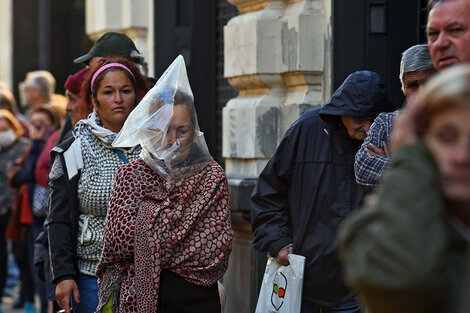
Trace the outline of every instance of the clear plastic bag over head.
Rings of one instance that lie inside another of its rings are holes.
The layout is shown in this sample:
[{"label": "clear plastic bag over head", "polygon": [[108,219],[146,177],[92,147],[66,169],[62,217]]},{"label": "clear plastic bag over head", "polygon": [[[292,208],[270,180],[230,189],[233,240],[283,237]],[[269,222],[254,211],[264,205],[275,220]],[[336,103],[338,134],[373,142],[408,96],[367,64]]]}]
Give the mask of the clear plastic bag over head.
[{"label": "clear plastic bag over head", "polygon": [[183,57],[179,55],[164,73],[153,88],[149,91],[128,117],[113,143],[113,147],[130,147],[140,143],[142,149],[141,158],[160,175],[167,180],[175,182],[190,176],[201,170],[212,161],[203,134],[199,129],[193,95],[190,86]]}]

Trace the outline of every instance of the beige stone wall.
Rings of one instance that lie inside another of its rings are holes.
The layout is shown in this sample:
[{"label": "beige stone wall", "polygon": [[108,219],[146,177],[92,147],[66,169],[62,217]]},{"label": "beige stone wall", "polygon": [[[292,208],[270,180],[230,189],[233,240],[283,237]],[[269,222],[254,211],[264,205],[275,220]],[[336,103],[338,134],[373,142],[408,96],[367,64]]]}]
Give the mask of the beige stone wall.
[{"label": "beige stone wall", "polygon": [[228,0],[238,7],[240,14],[229,21],[224,30],[224,55],[225,59],[224,72],[230,83],[239,90],[239,96],[229,101],[223,112],[223,155],[226,159],[226,175],[235,177],[256,178],[274,152],[280,140],[287,129],[304,110],[321,105],[330,94],[331,76],[331,0],[273,0],[269,1],[253,0]]},{"label": "beige stone wall", "polygon": [[109,31],[115,31],[122,32],[129,36],[134,42],[138,50],[143,54],[148,65],[148,76],[154,76],[154,53],[153,18],[154,2],[151,0],[86,0],[86,32],[92,41],[96,40]]},{"label": "beige stone wall", "polygon": [[224,29],[224,74],[232,86],[238,89],[239,93],[238,97],[230,100],[223,110],[223,156],[226,161],[225,169],[228,177],[232,215],[232,224],[235,234],[229,266],[223,280],[227,293],[227,302],[226,313],[246,313],[253,312],[256,305],[259,284],[262,278],[265,261],[265,253],[255,251],[252,247],[253,237],[249,221],[250,209],[249,198],[257,178],[275,151],[286,130],[299,116],[303,111],[323,104],[330,95],[331,77],[331,0],[227,0],[238,7],[239,15],[231,19]]},{"label": "beige stone wall", "polygon": [[12,7],[13,5],[12,0],[0,0],[0,47],[2,47],[0,50],[0,81],[5,82],[9,87],[13,89],[12,83],[13,77],[12,69],[13,59],[13,32],[12,28],[13,20]]}]

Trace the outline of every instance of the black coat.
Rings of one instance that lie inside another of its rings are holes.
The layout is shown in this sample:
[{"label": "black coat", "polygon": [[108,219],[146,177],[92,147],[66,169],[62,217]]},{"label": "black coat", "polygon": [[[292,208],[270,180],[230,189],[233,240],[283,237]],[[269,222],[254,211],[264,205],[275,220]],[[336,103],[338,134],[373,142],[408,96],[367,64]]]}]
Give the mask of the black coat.
[{"label": "black coat", "polygon": [[58,283],[66,279],[74,279],[78,278],[79,271],[76,263],[77,255],[76,257],[78,229],[79,203],[78,198],[78,182],[80,175],[77,175],[69,180],[63,154],[71,145],[75,138],[71,137],[52,149],[51,154],[51,159],[53,163],[57,156],[61,159],[64,174],[58,178],[49,180],[51,191],[49,195],[49,212],[47,229],[49,242],[50,259],[53,283]]},{"label": "black coat", "polygon": [[373,117],[384,111],[390,111],[395,108],[386,98],[384,87],[377,73],[365,71],[352,73],[339,88],[325,106],[305,112],[290,128],[286,133],[274,155],[260,175],[252,197],[252,226],[255,238],[254,247],[275,256],[278,251],[293,242],[293,252],[306,257],[303,292],[303,300],[309,303],[331,307],[356,303],[355,297],[344,284],[335,246],[337,227],[358,205],[362,201],[363,190],[356,182],[353,168],[355,154],[362,142],[349,137],[340,120],[340,116]]}]

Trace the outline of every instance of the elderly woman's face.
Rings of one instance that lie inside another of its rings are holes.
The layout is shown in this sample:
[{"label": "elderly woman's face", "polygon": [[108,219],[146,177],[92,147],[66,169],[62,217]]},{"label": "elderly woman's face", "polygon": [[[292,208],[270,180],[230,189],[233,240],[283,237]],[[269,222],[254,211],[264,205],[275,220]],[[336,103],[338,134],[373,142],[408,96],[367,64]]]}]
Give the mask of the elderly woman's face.
[{"label": "elderly woman's face", "polygon": [[434,157],[438,167],[441,185],[445,196],[448,200],[460,202],[470,203],[470,105],[465,108],[452,108],[440,113],[431,120],[429,127],[424,137],[425,142],[429,148]]},{"label": "elderly woman's face", "polygon": [[135,105],[136,97],[136,93],[132,83],[126,74],[119,70],[112,70],[107,72],[99,83],[98,89],[96,95],[96,99],[93,99],[94,106],[100,117],[105,127],[114,132],[120,131],[125,121]]},{"label": "elderly woman's face", "polygon": [[173,112],[166,135],[167,139],[168,146],[171,147],[178,140],[181,148],[185,148],[193,141],[194,135],[194,126],[191,120],[190,113],[185,104],[181,104],[173,107]]}]

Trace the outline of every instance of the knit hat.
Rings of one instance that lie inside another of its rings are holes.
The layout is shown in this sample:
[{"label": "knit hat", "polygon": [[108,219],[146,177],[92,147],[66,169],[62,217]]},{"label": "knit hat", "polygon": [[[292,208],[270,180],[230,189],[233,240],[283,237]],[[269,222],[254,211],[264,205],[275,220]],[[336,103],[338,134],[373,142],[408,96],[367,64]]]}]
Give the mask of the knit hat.
[{"label": "knit hat", "polygon": [[89,68],[85,68],[81,70],[72,75],[69,75],[64,85],[65,89],[66,89],[73,93],[78,95],[80,93],[80,89],[81,85],[84,80],[85,76],[89,73]]},{"label": "knit hat", "polygon": [[126,58],[135,63],[140,63],[142,57],[136,47],[133,41],[129,37],[124,34],[115,32],[107,32],[100,38],[94,43],[92,47],[88,53],[74,60],[74,63],[88,63],[92,57],[98,57],[121,56]]}]

